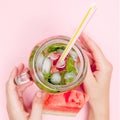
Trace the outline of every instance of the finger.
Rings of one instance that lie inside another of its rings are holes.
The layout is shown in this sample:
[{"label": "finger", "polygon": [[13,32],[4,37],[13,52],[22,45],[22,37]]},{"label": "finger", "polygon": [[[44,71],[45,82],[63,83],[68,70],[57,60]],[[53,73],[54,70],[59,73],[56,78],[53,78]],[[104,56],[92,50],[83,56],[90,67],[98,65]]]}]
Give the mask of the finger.
[{"label": "finger", "polygon": [[24,68],[24,64],[22,62],[18,67],[18,75],[22,73],[20,72],[23,72]]},{"label": "finger", "polygon": [[80,36],[77,41],[78,41],[79,44],[83,51],[88,52],[89,51],[85,44],[84,45],[81,39],[81,36]]},{"label": "finger", "polygon": [[94,59],[96,66],[96,67],[99,71],[99,69],[104,69],[104,63],[106,60],[106,59],[103,53],[97,44],[92,40],[91,41],[91,37],[90,39],[85,33],[82,33],[80,37],[80,39],[82,43],[83,45],[84,43],[84,46],[92,55]]},{"label": "finger", "polygon": [[17,86],[18,95],[22,97],[23,95],[24,90],[26,89],[34,83],[31,81],[28,82],[24,84],[20,85]]},{"label": "finger", "polygon": [[82,49],[83,51],[88,57],[89,58],[92,60],[93,60],[93,57],[88,49],[88,47],[81,41],[83,40],[78,39],[78,41],[77,39],[78,43]]},{"label": "finger", "polygon": [[90,65],[93,65],[94,61],[94,59],[90,52],[86,49],[88,48],[85,48],[85,47],[81,41],[81,40],[78,39],[78,43],[82,49],[82,51],[86,54],[89,59],[90,63]]},{"label": "finger", "polygon": [[11,114],[14,114],[16,116],[25,116],[26,114],[24,110],[22,103],[21,105],[21,100],[19,98],[17,93],[16,86],[14,83],[14,80],[17,75],[18,71],[17,67],[15,67],[12,71],[10,75],[9,79],[6,85],[6,93],[7,97],[6,95],[7,101],[7,107],[9,111],[13,111],[13,110],[15,111]]},{"label": "finger", "polygon": [[41,120],[42,118],[42,105],[43,107],[42,102],[42,93],[41,92],[37,92],[37,93],[33,101],[31,115],[30,116],[30,120]]},{"label": "finger", "polygon": [[83,82],[84,83],[86,87],[90,87],[91,86],[95,83],[96,83],[96,81],[93,75],[90,65],[89,59],[86,57],[87,61],[87,73],[85,78]]},{"label": "finger", "polygon": [[15,90],[15,86],[16,87],[14,83],[14,80],[17,75],[18,71],[17,67],[15,67],[12,71],[6,85],[6,90],[9,94],[9,90],[12,90],[10,89]]}]

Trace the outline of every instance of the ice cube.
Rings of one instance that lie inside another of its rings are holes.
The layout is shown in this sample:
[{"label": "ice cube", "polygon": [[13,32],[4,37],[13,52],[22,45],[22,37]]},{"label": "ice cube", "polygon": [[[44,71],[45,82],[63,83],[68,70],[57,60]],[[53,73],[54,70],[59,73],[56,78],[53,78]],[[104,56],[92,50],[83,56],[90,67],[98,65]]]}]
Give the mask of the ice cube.
[{"label": "ice cube", "polygon": [[51,68],[52,62],[47,56],[44,61],[43,60],[42,71],[44,73],[49,73]]},{"label": "ice cube", "polygon": [[56,72],[58,73],[54,73],[51,77],[51,82],[54,84],[59,84],[61,82],[61,78],[60,73]]},{"label": "ice cube", "polygon": [[64,79],[76,78],[75,77],[77,76],[72,72],[67,73],[69,72],[65,73]]},{"label": "ice cube", "polygon": [[45,58],[42,54],[39,54],[37,59],[36,63],[39,69],[41,69],[43,62]]}]

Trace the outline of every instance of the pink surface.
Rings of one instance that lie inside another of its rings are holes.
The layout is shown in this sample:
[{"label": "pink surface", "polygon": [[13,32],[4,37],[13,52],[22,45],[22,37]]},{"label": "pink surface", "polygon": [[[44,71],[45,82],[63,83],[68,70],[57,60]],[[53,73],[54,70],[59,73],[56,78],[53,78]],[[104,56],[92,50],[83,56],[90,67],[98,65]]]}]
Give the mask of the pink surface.
[{"label": "pink surface", "polygon": [[[116,0],[58,0],[18,0],[0,0],[0,57],[0,86],[0,120],[8,120],[6,109],[6,107],[5,84],[8,78],[10,72],[12,68],[22,62],[27,65],[30,52],[34,45],[40,41],[40,40],[53,35],[65,35],[72,36],[72,35],[79,24],[89,5],[91,2],[95,1],[97,5],[97,11],[92,19],[87,26],[85,30],[99,45],[102,49],[104,53],[112,64],[114,68],[113,75],[111,80],[110,99],[110,116],[111,120],[118,120],[118,79],[118,39],[117,29],[118,23],[118,1]],[[47,120],[48,118],[54,120],[58,119],[63,120],[67,119],[68,120],[82,120],[86,119],[87,114],[86,105],[79,113],[76,117],[55,116],[51,115],[43,115],[43,120]]]}]

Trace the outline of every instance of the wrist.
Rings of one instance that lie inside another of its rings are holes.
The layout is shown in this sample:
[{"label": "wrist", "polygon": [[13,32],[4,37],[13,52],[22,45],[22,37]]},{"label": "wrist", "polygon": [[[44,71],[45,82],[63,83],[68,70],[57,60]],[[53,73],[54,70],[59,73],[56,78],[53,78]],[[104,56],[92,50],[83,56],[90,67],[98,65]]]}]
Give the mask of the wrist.
[{"label": "wrist", "polygon": [[89,110],[88,119],[89,120],[109,120],[109,113],[105,111],[97,111],[97,112],[93,110]]},{"label": "wrist", "polygon": [[88,112],[89,116],[88,114],[89,118],[88,120],[109,120],[109,103],[106,99],[106,102],[105,100],[101,100],[101,102],[89,102],[89,114]]}]

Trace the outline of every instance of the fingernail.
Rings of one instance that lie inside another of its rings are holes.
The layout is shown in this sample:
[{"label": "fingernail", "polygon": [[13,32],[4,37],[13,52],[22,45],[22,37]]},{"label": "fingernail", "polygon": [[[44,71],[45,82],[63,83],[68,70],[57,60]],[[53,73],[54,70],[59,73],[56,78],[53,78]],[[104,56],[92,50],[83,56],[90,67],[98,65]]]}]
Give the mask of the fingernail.
[{"label": "fingernail", "polygon": [[37,95],[38,98],[41,98],[42,96],[41,92],[38,92]]},{"label": "fingernail", "polygon": [[15,78],[15,81],[16,85],[22,85],[31,81],[31,77],[30,79],[31,76],[26,72],[24,72],[22,73]]}]

